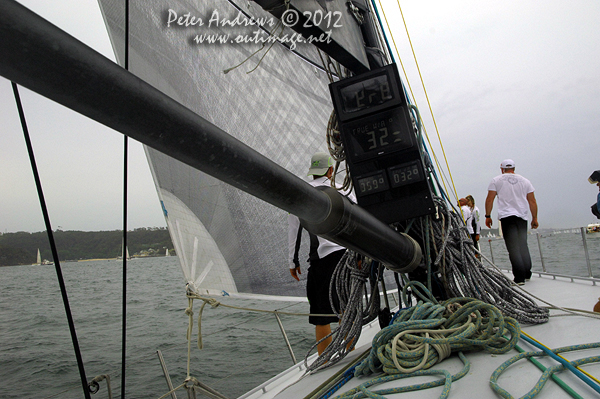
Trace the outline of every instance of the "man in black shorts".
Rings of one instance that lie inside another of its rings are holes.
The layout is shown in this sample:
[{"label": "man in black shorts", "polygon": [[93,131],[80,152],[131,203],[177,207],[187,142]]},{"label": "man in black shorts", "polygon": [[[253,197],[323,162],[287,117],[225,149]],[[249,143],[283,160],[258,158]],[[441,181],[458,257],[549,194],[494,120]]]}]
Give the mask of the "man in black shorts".
[{"label": "man in black shorts", "polygon": [[[307,295],[310,306],[309,324],[315,325],[316,338],[317,342],[331,333],[330,323],[339,321],[331,307],[329,297],[329,287],[332,275],[338,263],[345,252],[345,248],[315,235],[310,234],[310,248],[309,261],[310,265],[307,278]],[[289,228],[288,232],[290,271],[292,277],[299,281],[299,276],[301,272],[298,254],[301,240],[302,230],[299,220],[296,216],[289,214],[288,219]],[[317,153],[312,156],[308,175],[314,178],[309,183],[313,186],[331,186],[330,179],[333,173],[333,165],[330,155],[326,153]],[[317,345],[318,354],[322,353],[332,341],[330,337]],[[332,316],[311,316],[314,314],[323,314]],[[349,198],[355,202],[355,198],[350,193]],[[338,300],[334,292],[334,302]]]}]

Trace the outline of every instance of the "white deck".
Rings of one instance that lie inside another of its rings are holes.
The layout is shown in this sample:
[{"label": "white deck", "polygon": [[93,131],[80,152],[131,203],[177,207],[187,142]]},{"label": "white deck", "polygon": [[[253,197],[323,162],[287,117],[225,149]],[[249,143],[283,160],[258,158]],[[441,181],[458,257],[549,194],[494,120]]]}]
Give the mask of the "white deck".
[{"label": "white deck", "polygon": [[[263,385],[241,397],[244,398],[287,398],[294,399],[303,398],[358,356],[370,348],[370,341],[379,328],[376,321],[364,331],[355,351],[338,365],[313,375],[301,378],[304,373],[303,365],[293,367]],[[565,312],[552,310],[550,322],[539,325],[522,325],[522,330],[551,349],[566,346],[587,343],[600,342],[600,320],[581,316],[563,316],[551,317]],[[581,309],[591,311],[600,296],[600,288],[589,281],[582,281],[535,275],[523,288],[532,294],[560,307]],[[500,364],[518,353],[515,349],[505,355],[492,355],[485,352],[469,353],[464,354],[471,362],[470,372],[460,380],[453,382],[449,398],[496,398],[501,397],[490,388],[489,380],[492,373]],[[541,371],[527,360],[520,360],[501,375],[498,384],[516,397],[521,397],[534,387],[541,375]],[[584,398],[600,397],[599,394],[569,371],[564,371],[556,374]],[[536,398],[571,398],[554,381],[549,380]],[[438,398],[442,391],[442,386],[427,390],[386,396],[390,398]],[[440,377],[417,377],[400,380],[372,388],[378,389],[415,384],[440,378]],[[433,368],[438,369],[446,369],[453,375],[464,367],[458,357],[454,355]],[[589,350],[567,353],[563,355],[567,359],[574,360],[590,356],[600,355],[600,349]],[[366,381],[371,377],[354,378],[332,396],[334,397]],[[600,364],[582,365],[583,370],[600,380]],[[521,339],[518,345],[525,351],[539,351]],[[548,367],[557,363],[553,360],[545,357],[537,359],[544,365]]]}]

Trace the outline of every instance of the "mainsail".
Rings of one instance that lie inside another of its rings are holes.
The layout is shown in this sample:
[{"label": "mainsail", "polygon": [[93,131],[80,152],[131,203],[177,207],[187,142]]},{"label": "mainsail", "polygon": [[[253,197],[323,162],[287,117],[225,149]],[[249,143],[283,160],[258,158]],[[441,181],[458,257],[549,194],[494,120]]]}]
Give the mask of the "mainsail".
[{"label": "mainsail", "polygon": [[[298,176],[305,176],[311,153],[326,150],[326,128],[332,109],[328,88],[330,81],[315,45],[295,44],[294,52],[279,43],[219,42],[239,37],[254,37],[259,30],[261,38],[269,37],[264,31],[280,32],[275,18],[253,2],[220,0],[207,2],[187,1],[130,1],[129,70],[206,119]],[[303,296],[306,288],[289,277],[287,262],[287,216],[283,211],[146,146],[146,152],[171,236],[187,282],[199,293],[253,293],[274,295]],[[99,0],[118,61],[124,66],[125,14],[123,1]],[[247,26],[232,21],[260,21]],[[333,2],[321,2],[324,11]],[[223,71],[238,66],[227,74]]]}]

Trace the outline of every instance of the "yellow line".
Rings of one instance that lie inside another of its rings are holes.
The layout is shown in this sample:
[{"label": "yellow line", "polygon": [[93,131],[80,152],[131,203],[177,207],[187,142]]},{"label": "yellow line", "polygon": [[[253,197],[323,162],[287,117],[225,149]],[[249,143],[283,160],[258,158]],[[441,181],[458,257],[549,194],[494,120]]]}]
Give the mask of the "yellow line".
[{"label": "yellow line", "polygon": [[[406,32],[416,66],[417,70],[419,74],[424,93],[425,94],[429,109],[435,128],[446,165],[450,178],[450,179],[456,200],[459,198],[457,192],[443,144],[441,138],[435,117],[431,105],[417,59],[404,16],[400,4],[399,0],[397,0],[398,7],[402,17]],[[418,107],[416,99],[408,78],[407,74],[395,41],[393,32],[390,28],[388,20],[380,0],[378,0],[379,6],[386,22],[386,25],[392,39],[393,44],[404,74],[408,86],[414,103]],[[442,182],[445,191],[448,192],[442,170],[426,129],[424,125],[422,127],[425,133],[426,138],[433,155],[437,167],[440,172],[440,179]]]},{"label": "yellow line", "polygon": [[[394,35],[391,29],[384,9],[381,3],[381,0],[378,0],[379,6],[381,10],[385,20],[388,31],[390,34],[397,57],[400,64],[414,104],[418,109],[418,104],[411,85],[405,68],[399,53],[397,45],[395,41]],[[433,157],[438,168],[441,172],[441,168],[437,156],[435,155],[435,151],[429,137],[429,136],[426,128],[422,120],[422,127],[425,133],[426,138],[433,155]],[[448,191],[445,184],[445,181],[441,175],[440,178],[445,190]]]},{"label": "yellow line", "polygon": [[[523,331],[521,331],[521,333],[537,343],[542,346],[551,351],[552,350],[539,341]],[[582,369],[578,366],[576,366],[576,368],[587,376],[595,381],[600,384],[600,381],[595,377],[590,374],[586,371]],[[570,363],[570,361],[559,354],[555,353],[557,356]]]}]

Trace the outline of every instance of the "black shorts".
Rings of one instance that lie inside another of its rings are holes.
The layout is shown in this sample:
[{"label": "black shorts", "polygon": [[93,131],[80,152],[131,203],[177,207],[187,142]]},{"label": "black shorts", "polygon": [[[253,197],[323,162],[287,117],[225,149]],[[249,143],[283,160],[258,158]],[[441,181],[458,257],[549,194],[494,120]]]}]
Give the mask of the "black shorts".
[{"label": "black shorts", "polygon": [[[307,296],[310,306],[310,314],[335,314],[330,305],[329,294],[329,288],[332,275],[337,265],[344,254],[346,250],[340,250],[327,255],[325,258],[312,261],[308,270],[307,283]],[[339,321],[338,316],[309,316],[309,323],[313,325],[325,325]],[[333,297],[334,304],[338,306],[339,300],[335,291]]]}]

